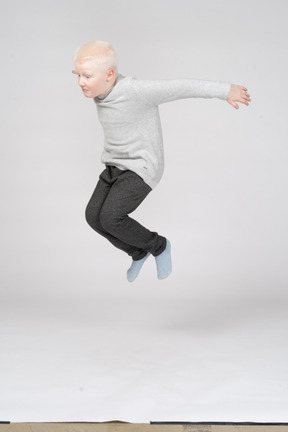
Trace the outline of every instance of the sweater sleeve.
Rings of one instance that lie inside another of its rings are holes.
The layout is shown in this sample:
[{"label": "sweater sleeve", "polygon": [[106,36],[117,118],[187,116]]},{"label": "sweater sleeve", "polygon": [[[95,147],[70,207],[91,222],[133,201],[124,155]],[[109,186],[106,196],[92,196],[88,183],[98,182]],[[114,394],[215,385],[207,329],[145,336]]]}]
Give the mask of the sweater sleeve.
[{"label": "sweater sleeve", "polygon": [[151,81],[147,80],[141,80],[133,79],[135,88],[139,98],[146,100],[147,104],[157,105],[178,99],[193,98],[218,98],[223,100],[227,99],[230,90],[231,84],[226,82],[214,81],[210,81],[191,79],[160,80],[155,80]]}]

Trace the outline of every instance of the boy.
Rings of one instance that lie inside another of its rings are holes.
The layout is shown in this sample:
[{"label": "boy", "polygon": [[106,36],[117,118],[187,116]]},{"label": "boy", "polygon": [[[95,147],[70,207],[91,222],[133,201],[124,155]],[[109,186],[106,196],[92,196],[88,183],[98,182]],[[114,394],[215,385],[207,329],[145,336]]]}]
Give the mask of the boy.
[{"label": "boy", "polygon": [[146,81],[123,76],[117,73],[117,63],[115,51],[111,45],[102,41],[92,41],[79,48],[75,55],[75,68],[72,72],[78,75],[78,82],[86,98],[93,98],[97,106],[98,116],[104,132],[104,150],[102,154],[102,162],[107,166],[101,175],[86,209],[86,220],[94,230],[109,240],[112,244],[132,257],[132,264],[127,273],[127,278],[131,283],[137,277],[145,261],[151,254],[155,257],[158,279],[163,279],[169,276],[172,270],[170,242],[164,237],[155,232],[150,231],[128,216],[133,212],[162,178],[164,165],[162,136],[158,105],[173,100],[192,97],[217,98],[225,100],[235,108],[239,108],[236,102],[240,102],[248,106],[251,99],[245,87],[216,81],[180,80]]}]

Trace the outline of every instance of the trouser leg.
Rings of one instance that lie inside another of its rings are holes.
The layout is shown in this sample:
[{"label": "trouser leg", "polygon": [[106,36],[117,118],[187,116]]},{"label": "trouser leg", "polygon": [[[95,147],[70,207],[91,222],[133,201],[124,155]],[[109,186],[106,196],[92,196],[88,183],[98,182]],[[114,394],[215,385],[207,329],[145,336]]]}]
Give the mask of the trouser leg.
[{"label": "trouser leg", "polygon": [[149,251],[152,255],[156,256],[162,253],[166,246],[166,239],[155,232],[151,232],[128,215],[134,211],[150,192],[151,188],[138,175],[131,171],[123,171],[108,165],[100,176],[99,181],[87,206],[86,213],[86,217],[87,221],[92,228],[111,242],[116,247],[124,251],[135,260],[141,260]]}]

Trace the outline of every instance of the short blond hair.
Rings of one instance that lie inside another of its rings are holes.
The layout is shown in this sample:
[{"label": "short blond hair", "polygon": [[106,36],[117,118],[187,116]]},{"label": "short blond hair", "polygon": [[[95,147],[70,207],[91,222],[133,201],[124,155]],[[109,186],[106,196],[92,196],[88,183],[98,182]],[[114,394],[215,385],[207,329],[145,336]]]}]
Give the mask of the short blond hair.
[{"label": "short blond hair", "polygon": [[89,42],[76,50],[74,58],[75,62],[83,63],[85,61],[89,61],[94,64],[98,67],[105,70],[112,69],[117,74],[117,56],[115,51],[111,44],[104,41],[97,40]]}]

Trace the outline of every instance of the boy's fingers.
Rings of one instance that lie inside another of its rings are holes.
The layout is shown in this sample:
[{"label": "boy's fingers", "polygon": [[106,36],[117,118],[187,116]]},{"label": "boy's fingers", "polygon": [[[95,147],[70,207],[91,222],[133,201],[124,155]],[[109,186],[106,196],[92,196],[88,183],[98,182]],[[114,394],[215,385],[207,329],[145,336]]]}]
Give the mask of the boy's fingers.
[{"label": "boy's fingers", "polygon": [[242,98],[238,100],[237,101],[246,105],[249,105],[248,101],[246,99]]},{"label": "boy's fingers", "polygon": [[235,102],[231,100],[227,100],[228,103],[236,109],[240,108],[239,107],[236,102]]},{"label": "boy's fingers", "polygon": [[237,103],[235,102],[237,101],[231,101],[230,104],[236,109],[240,108],[239,107]]},{"label": "boy's fingers", "polygon": [[235,102],[239,102],[246,105],[247,106],[249,106],[249,103],[251,100],[249,93],[247,92],[247,88],[243,86],[238,86],[235,87],[235,91],[237,87],[237,93],[236,91],[233,93],[228,96],[230,96],[228,100],[228,101],[234,108],[238,110],[239,109],[239,105]]}]

